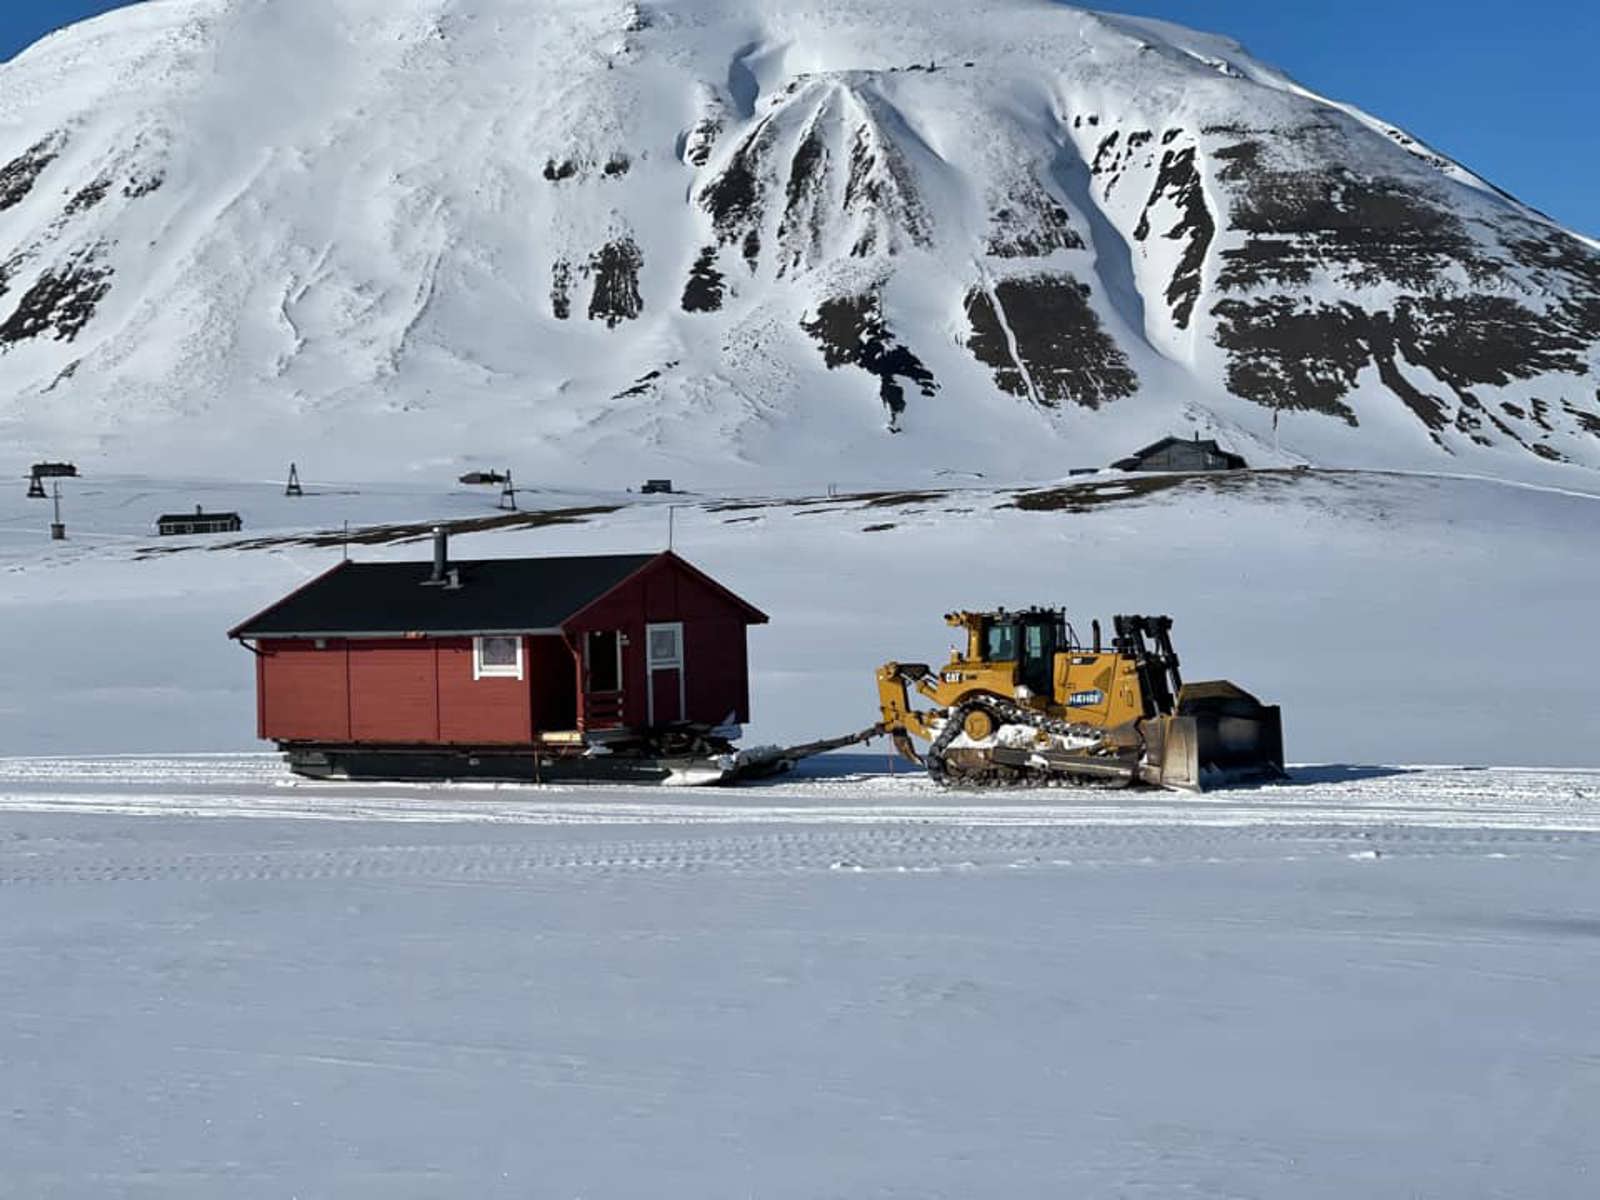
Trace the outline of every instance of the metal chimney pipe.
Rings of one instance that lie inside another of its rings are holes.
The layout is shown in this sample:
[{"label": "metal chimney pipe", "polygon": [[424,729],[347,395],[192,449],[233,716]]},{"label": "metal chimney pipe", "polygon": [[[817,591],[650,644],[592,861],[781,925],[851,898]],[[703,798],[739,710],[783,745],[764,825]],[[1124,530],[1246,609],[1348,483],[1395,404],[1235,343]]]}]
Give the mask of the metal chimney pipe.
[{"label": "metal chimney pipe", "polygon": [[446,577],[448,550],[448,536],[446,528],[442,525],[433,527],[434,558],[432,574],[429,583],[444,584]]}]

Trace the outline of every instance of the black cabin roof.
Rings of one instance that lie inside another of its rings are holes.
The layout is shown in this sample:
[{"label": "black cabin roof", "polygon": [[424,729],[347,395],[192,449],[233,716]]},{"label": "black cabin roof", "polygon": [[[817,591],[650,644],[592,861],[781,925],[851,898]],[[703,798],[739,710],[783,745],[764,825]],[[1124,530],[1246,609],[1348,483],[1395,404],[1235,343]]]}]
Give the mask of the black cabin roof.
[{"label": "black cabin roof", "polygon": [[[341,563],[229,632],[235,638],[424,634],[449,635],[551,632],[664,554],[586,556],[451,561],[447,570],[458,572],[459,588],[426,584],[433,572],[432,562]],[[673,555],[675,561],[741,606],[751,623],[765,623],[766,616]]]},{"label": "black cabin roof", "polygon": [[1242,457],[1224,449],[1213,439],[1191,439],[1174,436],[1167,436],[1138,450],[1131,455],[1113,464],[1114,468],[1126,463],[1134,463],[1154,455],[1170,447],[1179,445],[1193,447],[1214,453],[1226,459],[1243,465],[1245,461]]},{"label": "black cabin roof", "polygon": [[1185,438],[1174,436],[1166,436],[1138,450],[1130,457],[1144,457],[1176,445],[1193,446],[1214,451],[1221,449],[1214,439]]},{"label": "black cabin roof", "polygon": [[240,520],[239,514],[235,512],[209,512],[197,510],[193,512],[174,514],[163,514],[156,519],[158,524]]}]

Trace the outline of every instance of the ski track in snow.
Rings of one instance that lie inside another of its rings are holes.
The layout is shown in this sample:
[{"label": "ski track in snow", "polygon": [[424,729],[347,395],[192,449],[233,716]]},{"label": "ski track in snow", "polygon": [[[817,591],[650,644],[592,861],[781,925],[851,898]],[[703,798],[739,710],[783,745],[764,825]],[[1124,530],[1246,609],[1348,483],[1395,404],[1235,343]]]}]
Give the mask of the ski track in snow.
[{"label": "ski track in snow", "polygon": [[[0,758],[0,812],[107,814],[152,817],[269,818],[342,822],[562,827],[532,841],[506,831],[498,840],[218,853],[162,853],[155,847],[38,850],[26,836],[0,845],[0,884],[484,877],[594,872],[695,872],[922,871],[1078,867],[1110,862],[1232,862],[1337,855],[1368,859],[1390,854],[1515,857],[1600,841],[1600,771],[1433,768],[1303,768],[1294,784],[1193,795],[1059,790],[946,794],[918,775],[813,774],[766,786],[714,791],[651,788],[317,783],[296,780],[270,755],[155,758]],[[621,838],[581,828],[631,830]]]}]

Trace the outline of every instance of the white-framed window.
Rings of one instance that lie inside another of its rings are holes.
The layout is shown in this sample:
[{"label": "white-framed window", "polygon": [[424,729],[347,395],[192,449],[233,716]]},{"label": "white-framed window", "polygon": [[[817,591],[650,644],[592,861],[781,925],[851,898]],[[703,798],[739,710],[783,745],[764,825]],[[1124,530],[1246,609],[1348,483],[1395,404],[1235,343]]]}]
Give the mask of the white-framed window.
[{"label": "white-framed window", "polygon": [[486,635],[474,637],[473,642],[474,679],[493,678],[512,678],[521,680],[524,676],[523,639],[517,636]]},{"label": "white-framed window", "polygon": [[682,623],[662,623],[647,625],[647,644],[648,664],[651,669],[681,668],[683,664],[682,645]]}]

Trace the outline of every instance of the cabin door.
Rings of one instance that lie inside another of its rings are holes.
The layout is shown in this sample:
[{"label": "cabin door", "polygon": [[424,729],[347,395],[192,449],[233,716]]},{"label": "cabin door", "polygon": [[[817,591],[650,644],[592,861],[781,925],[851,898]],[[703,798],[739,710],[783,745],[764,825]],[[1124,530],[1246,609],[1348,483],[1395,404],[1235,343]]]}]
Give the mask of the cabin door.
[{"label": "cabin door", "polygon": [[623,723],[624,709],[623,705],[621,633],[614,631],[588,631],[584,643],[584,727],[593,729],[614,728]]},{"label": "cabin door", "polygon": [[685,707],[684,692],[683,631],[682,623],[661,623],[646,625],[648,721],[651,726],[669,724],[683,720]]}]

